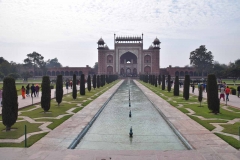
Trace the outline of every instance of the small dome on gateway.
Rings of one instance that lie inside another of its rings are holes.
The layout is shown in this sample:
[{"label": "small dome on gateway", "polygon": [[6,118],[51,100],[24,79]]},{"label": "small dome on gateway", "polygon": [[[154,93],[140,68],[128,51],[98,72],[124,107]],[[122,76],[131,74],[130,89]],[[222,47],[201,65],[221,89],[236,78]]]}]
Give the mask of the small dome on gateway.
[{"label": "small dome on gateway", "polygon": [[153,49],[153,46],[151,45],[150,44],[149,49]]},{"label": "small dome on gateway", "polygon": [[109,49],[110,48],[106,45],[105,44],[105,49]]},{"label": "small dome on gateway", "polygon": [[104,44],[104,40],[101,38],[100,38],[97,43],[100,44]]},{"label": "small dome on gateway", "polygon": [[160,42],[158,38],[156,37],[153,43],[156,44],[160,44]]}]

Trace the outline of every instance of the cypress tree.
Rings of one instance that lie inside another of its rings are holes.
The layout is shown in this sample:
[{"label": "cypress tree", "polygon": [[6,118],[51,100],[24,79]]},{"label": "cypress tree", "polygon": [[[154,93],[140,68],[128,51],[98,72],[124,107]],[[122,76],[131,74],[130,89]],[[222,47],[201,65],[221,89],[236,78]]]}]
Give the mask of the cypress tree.
[{"label": "cypress tree", "polygon": [[109,84],[109,77],[110,76],[106,75],[106,83]]},{"label": "cypress tree", "polygon": [[158,78],[158,84],[160,87],[161,83],[161,75],[159,75]]},{"label": "cypress tree", "polygon": [[3,85],[2,102],[2,122],[5,127],[6,125],[6,131],[10,131],[12,125],[14,125],[18,117],[18,97],[16,88],[15,81],[13,78],[9,77],[5,77],[3,81]]},{"label": "cypress tree", "polygon": [[158,79],[157,81],[157,77],[156,75],[155,82],[155,87],[157,87]]},{"label": "cypress tree", "polygon": [[162,90],[165,90],[165,75],[162,75]]},{"label": "cypress tree", "polygon": [[81,75],[80,86],[80,95],[85,95],[85,75],[83,74]]},{"label": "cypress tree", "polygon": [[41,105],[42,109],[43,107],[44,112],[46,112],[50,109],[51,95],[50,81],[49,76],[43,76],[42,81],[42,90]]},{"label": "cypress tree", "polygon": [[92,76],[88,75],[87,84],[89,93],[91,90],[91,77]]},{"label": "cypress tree", "polygon": [[103,75],[103,86],[105,86],[106,78],[105,79],[106,75]]},{"label": "cypress tree", "polygon": [[214,113],[216,114],[219,113],[220,106],[218,105],[220,105],[218,95],[218,90],[216,76],[214,74],[210,74],[208,75],[207,86],[207,98],[208,106],[209,110],[210,110]]},{"label": "cypress tree", "polygon": [[101,87],[100,86],[100,77],[101,76],[97,75],[97,88]]},{"label": "cypress tree", "polygon": [[179,77],[177,76],[175,77],[174,90],[174,96],[179,96]]},{"label": "cypress tree", "polygon": [[189,99],[189,95],[190,81],[190,76],[189,75],[185,75],[184,86],[184,96],[185,100],[188,100]]},{"label": "cypress tree", "polygon": [[152,75],[152,85],[155,85],[155,75]]},{"label": "cypress tree", "polygon": [[203,100],[202,93],[202,87],[200,87],[199,90],[198,101],[200,102],[200,106],[201,106],[202,98]]},{"label": "cypress tree", "polygon": [[168,75],[168,92],[172,91],[171,90],[171,77],[172,76]]},{"label": "cypress tree", "polygon": [[96,75],[94,73],[93,78],[93,87],[95,91],[96,85],[96,80],[97,82],[96,77]]},{"label": "cypress tree", "polygon": [[56,97],[55,97],[58,104],[58,107],[61,102],[62,102],[63,92],[63,80],[62,75],[58,75],[57,77],[56,86]]},{"label": "cypress tree", "polygon": [[73,99],[76,99],[77,98],[77,94],[76,81],[76,76],[74,73],[73,78],[73,86],[72,95]]}]

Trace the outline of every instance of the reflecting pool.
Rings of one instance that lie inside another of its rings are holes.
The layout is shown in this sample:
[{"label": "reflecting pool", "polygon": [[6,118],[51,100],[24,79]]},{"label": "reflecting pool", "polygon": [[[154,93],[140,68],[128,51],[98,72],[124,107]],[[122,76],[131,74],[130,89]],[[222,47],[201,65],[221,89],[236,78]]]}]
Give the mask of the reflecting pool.
[{"label": "reflecting pool", "polygon": [[[151,103],[139,88],[134,84],[132,80],[125,80],[99,116],[75,149],[102,150],[187,150],[187,149],[161,116]],[[129,138],[129,133],[131,126],[133,131],[133,138]],[[130,91],[130,95],[131,107],[129,107],[129,89]],[[129,113],[130,109],[132,114],[131,118],[129,118]]]}]

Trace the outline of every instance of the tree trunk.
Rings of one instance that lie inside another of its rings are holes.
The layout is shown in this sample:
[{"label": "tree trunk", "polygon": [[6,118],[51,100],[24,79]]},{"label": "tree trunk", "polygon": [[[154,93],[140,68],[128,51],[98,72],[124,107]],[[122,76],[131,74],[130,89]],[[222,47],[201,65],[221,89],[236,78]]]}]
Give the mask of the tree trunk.
[{"label": "tree trunk", "polygon": [[6,132],[10,131],[11,130],[11,126],[6,126]]}]

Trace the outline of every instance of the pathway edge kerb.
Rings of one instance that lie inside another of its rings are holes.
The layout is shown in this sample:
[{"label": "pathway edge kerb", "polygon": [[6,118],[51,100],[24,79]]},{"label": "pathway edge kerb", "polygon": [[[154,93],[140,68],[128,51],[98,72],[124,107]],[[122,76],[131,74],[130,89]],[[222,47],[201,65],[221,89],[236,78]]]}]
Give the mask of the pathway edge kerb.
[{"label": "pathway edge kerb", "polygon": [[184,145],[188,150],[194,150],[194,149],[190,144],[183,136],[174,126],[168,119],[165,115],[154,103],[154,102],[151,101],[148,97],[142,90],[138,85],[134,79],[133,81],[136,85],[141,91],[145,96],[151,103],[154,107],[159,113],[167,123],[174,132],[178,137]]},{"label": "pathway edge kerb", "polygon": [[94,122],[98,117],[101,113],[102,111],[105,107],[115,94],[117,91],[124,81],[124,80],[119,82],[122,83],[120,84],[119,85],[110,97],[108,98],[97,112],[90,121],[84,128],[77,136],[69,146],[68,149],[75,149],[75,148],[79,143],[81,140],[85,135],[88,131]]}]

